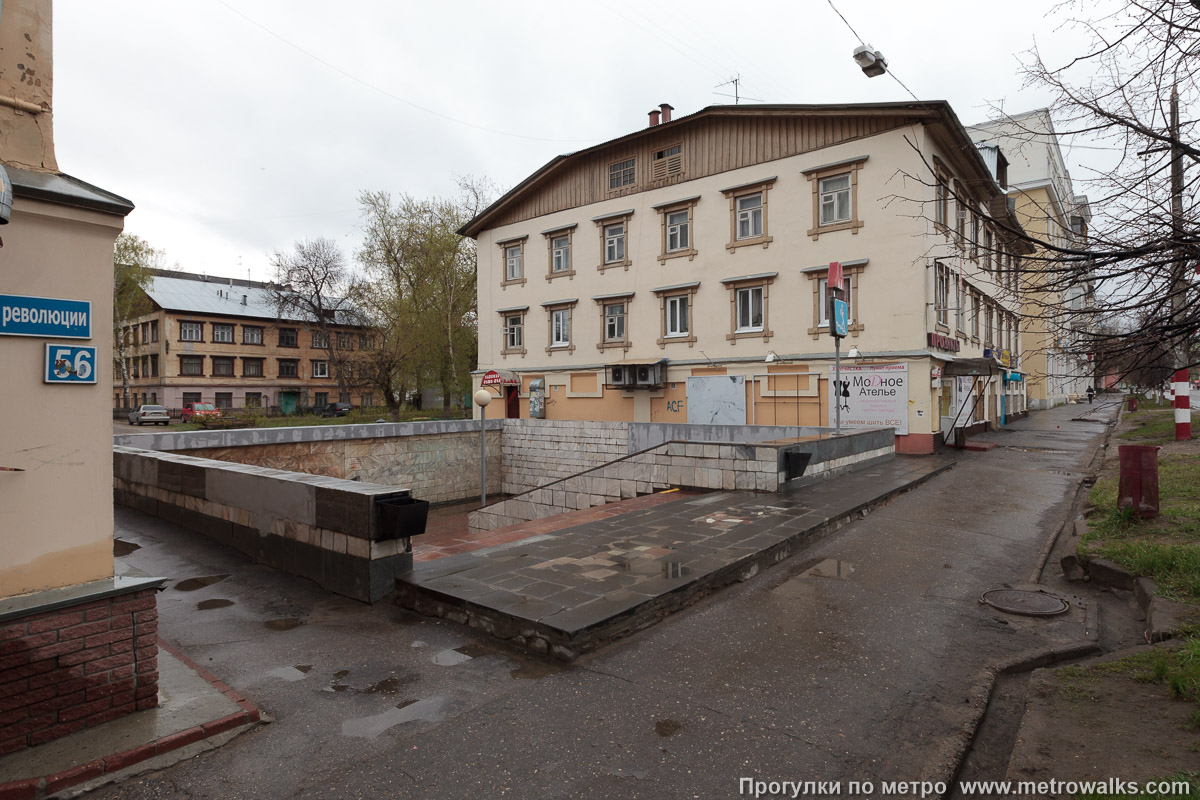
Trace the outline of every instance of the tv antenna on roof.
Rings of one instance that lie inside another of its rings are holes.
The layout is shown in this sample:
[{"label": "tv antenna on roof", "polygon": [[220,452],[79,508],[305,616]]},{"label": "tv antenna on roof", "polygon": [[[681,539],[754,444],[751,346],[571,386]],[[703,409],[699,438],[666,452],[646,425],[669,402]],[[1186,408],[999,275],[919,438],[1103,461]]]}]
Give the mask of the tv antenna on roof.
[{"label": "tv antenna on roof", "polygon": [[[713,88],[720,88],[724,86],[732,85],[734,92],[732,95],[726,93],[714,92],[716,95],[735,98],[735,104],[739,103],[741,98],[740,89],[741,78],[740,73],[726,81]],[[752,100],[756,102],[764,102],[756,98],[748,97],[744,99]]]}]

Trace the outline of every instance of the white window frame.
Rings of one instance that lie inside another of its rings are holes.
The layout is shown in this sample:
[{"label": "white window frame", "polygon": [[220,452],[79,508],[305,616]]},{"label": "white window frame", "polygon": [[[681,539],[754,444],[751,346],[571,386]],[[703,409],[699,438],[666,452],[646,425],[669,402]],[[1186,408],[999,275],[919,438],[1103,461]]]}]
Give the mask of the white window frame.
[{"label": "white window frame", "polygon": [[[761,332],[765,325],[764,286],[753,286],[736,289],[735,296],[736,320],[735,333],[754,332]],[[755,306],[757,301],[758,324],[754,324]]]},{"label": "white window frame", "polygon": [[253,344],[260,345],[263,343],[264,329],[260,326],[247,326],[243,325],[243,344]]},{"label": "white window frame", "polygon": [[203,342],[203,323],[197,322],[180,322],[180,341],[199,342]]},{"label": "white window frame", "polygon": [[329,361],[319,360],[312,361],[312,378],[327,378],[330,376],[329,365]]},{"label": "white window frame", "polygon": [[[825,327],[829,326],[828,311],[828,276],[818,278],[818,299],[820,311],[820,320],[817,327]],[[848,310],[848,324],[854,324],[853,285],[853,274],[843,274],[843,288]]]},{"label": "white window frame", "polygon": [[[681,294],[665,297],[665,338],[672,338],[687,337],[691,335],[690,328],[690,294]],[[684,321],[682,327],[678,325],[680,320]],[[673,328],[672,322],[676,323]]]},{"label": "white window frame", "polygon": [[[819,178],[818,191],[820,209],[819,216],[819,226],[826,226],[850,222],[853,218],[853,200],[852,196],[853,184],[851,172],[846,172]],[[845,187],[832,189],[827,186],[835,181],[845,181]],[[838,207],[843,199],[845,204],[844,216]],[[826,213],[828,207],[830,214]]]},{"label": "white window frame", "polygon": [[[524,347],[523,340],[524,315],[520,314],[504,314],[504,333],[505,350],[519,350]],[[512,324],[515,319],[516,324]]]},{"label": "white window frame", "polygon": [[569,234],[564,234],[560,236],[556,236],[551,239],[552,258],[551,265],[551,272],[556,274],[570,271],[571,267],[571,240]]},{"label": "white window frame", "polygon": [[230,324],[218,324],[214,323],[212,326],[212,342],[233,343],[234,339],[234,325]]},{"label": "white window frame", "polygon": [[948,328],[949,324],[948,308],[949,298],[949,268],[939,262],[936,266],[935,275],[935,281],[934,300],[937,323]]},{"label": "white window frame", "polygon": [[627,322],[628,304],[623,300],[619,302],[603,304],[604,324],[604,343],[622,343],[626,341],[627,333]]},{"label": "white window frame", "polygon": [[565,348],[571,346],[571,308],[562,308],[551,311],[551,348]]},{"label": "white window frame", "polygon": [[[666,253],[687,252],[690,248],[690,233],[691,209],[689,207],[681,210],[666,212],[666,219],[667,234],[666,239]],[[682,222],[678,219],[682,216]]]},{"label": "white window frame", "polygon": [[504,246],[504,251],[506,271],[506,281],[520,281],[523,277],[523,243],[518,243]]},{"label": "white window frame", "polygon": [[[737,218],[736,223],[736,240],[759,239],[764,235],[764,211],[765,199],[762,191],[736,197]],[[756,201],[756,205],[743,205],[752,200]]]},{"label": "white window frame", "polygon": [[[605,264],[620,264],[626,260],[626,222],[617,222],[603,227],[605,246]],[[614,229],[619,229],[619,232],[614,232]]]}]

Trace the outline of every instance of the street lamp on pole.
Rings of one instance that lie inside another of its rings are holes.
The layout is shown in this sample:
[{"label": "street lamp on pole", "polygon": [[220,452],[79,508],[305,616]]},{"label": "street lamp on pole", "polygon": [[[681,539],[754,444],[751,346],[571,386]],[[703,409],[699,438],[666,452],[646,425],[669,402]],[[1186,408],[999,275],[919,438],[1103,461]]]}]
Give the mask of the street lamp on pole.
[{"label": "street lamp on pole", "polygon": [[486,407],[493,397],[489,390],[482,388],[474,393],[473,398],[474,403],[480,408],[480,447],[481,469],[481,508],[486,505]]}]

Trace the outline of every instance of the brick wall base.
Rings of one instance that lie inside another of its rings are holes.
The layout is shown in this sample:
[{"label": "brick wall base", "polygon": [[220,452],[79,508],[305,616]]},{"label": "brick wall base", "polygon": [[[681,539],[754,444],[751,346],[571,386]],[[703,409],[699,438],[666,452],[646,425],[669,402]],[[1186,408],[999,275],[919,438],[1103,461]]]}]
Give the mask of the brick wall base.
[{"label": "brick wall base", "polygon": [[156,590],[143,590],[42,612],[0,623],[0,755],[36,745],[119,718],[135,711],[158,706]]},{"label": "brick wall base", "polygon": [[935,434],[909,434],[907,435],[896,435],[895,440],[895,452],[899,454],[918,455],[933,454],[935,447]]}]

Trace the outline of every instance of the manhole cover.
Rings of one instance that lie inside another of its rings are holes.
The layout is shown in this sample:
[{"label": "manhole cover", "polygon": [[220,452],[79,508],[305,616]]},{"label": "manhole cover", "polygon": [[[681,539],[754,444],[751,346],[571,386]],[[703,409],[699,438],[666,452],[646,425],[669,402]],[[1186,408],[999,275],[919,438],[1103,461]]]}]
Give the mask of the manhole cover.
[{"label": "manhole cover", "polygon": [[1069,605],[1061,599],[1041,592],[1013,589],[996,589],[987,591],[981,596],[980,601],[1002,611],[1015,614],[1035,616],[1050,616],[1068,611]]}]

